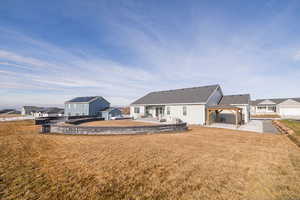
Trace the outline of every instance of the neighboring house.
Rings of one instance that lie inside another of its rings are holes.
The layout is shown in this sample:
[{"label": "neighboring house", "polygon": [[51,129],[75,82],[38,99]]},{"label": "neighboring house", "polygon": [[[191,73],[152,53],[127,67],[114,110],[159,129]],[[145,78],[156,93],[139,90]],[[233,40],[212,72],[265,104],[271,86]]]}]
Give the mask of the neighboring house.
[{"label": "neighboring house", "polygon": [[23,106],[21,112],[22,115],[33,115],[31,114],[39,110],[43,109],[43,107],[31,106]]},{"label": "neighboring house", "polygon": [[0,109],[0,114],[21,114],[21,112],[17,110],[13,109],[2,109],[1,111]]},{"label": "neighboring house", "polygon": [[33,111],[32,114],[34,117],[57,117],[64,116],[64,109],[55,107],[50,107],[46,108],[42,108],[38,110],[37,109],[34,113]]},{"label": "neighboring house", "polygon": [[111,107],[112,108],[108,108],[102,111],[101,112],[101,117],[105,118],[103,119],[106,120],[111,120],[113,116],[114,117],[121,117],[122,115],[122,111],[120,109]]},{"label": "neighboring house", "polygon": [[110,107],[110,103],[102,97],[100,96],[90,96],[88,97],[77,97],[71,100],[65,102],[65,116],[99,116],[101,115],[101,111],[106,109]]},{"label": "neighboring house", "polygon": [[287,118],[300,117],[300,98],[276,98],[272,99],[260,99],[253,101],[251,101],[251,115],[271,115],[273,114],[278,115],[284,118]]},{"label": "neighboring house", "polygon": [[217,85],[206,86],[171,90],[155,92],[152,92],[130,104],[130,114],[134,119],[146,117],[150,117],[158,119],[164,119],[167,121],[176,121],[179,119],[190,124],[199,124],[204,125],[208,119],[208,110],[213,108],[221,112],[225,104],[227,110],[233,109],[234,111],[237,109],[242,110],[244,120],[248,123],[249,115],[249,106],[250,96],[248,95],[224,96],[220,86]]}]

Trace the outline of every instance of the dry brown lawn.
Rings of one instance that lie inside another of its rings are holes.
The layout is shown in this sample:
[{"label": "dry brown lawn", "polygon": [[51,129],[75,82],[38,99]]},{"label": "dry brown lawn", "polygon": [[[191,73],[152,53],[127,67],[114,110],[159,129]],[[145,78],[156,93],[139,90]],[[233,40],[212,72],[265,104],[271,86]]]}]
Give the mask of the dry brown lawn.
[{"label": "dry brown lawn", "polygon": [[82,126],[119,126],[117,127],[124,126],[138,126],[155,125],[159,125],[155,123],[137,122],[139,121],[129,120],[108,120],[104,121],[96,121],[79,124]]},{"label": "dry brown lawn", "polygon": [[0,199],[6,200],[25,199],[81,199],[109,199],[113,200],[122,199],[132,200],[161,199],[175,200],[210,199],[221,200],[226,199],[266,200],[270,199],[291,200],[300,199],[300,149],[284,135],[261,134],[229,130],[198,127],[192,126],[190,131],[184,133],[130,136],[76,136],[44,135],[38,134],[38,127],[33,125],[33,121],[24,121],[22,122],[4,122],[0,124]]},{"label": "dry brown lawn", "polygon": [[276,114],[265,114],[263,115],[253,115],[250,117],[257,118],[280,118],[280,116]]}]

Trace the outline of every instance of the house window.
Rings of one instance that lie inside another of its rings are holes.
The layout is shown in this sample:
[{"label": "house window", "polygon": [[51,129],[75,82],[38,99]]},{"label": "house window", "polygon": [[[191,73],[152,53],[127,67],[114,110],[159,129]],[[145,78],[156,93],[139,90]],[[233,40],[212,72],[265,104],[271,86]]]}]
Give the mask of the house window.
[{"label": "house window", "polygon": [[186,106],[183,106],[183,115],[186,116],[187,114],[187,110]]},{"label": "house window", "polygon": [[167,115],[170,115],[170,107],[167,107]]},{"label": "house window", "polygon": [[260,110],[266,110],[266,106],[258,106],[257,109]]},{"label": "house window", "polygon": [[138,107],[134,107],[134,113],[138,113],[136,114],[140,113],[140,108]]},{"label": "house window", "polygon": [[71,108],[71,104],[68,104],[69,110]]},{"label": "house window", "polygon": [[276,112],[276,106],[270,106],[269,108],[268,106],[268,111]]}]

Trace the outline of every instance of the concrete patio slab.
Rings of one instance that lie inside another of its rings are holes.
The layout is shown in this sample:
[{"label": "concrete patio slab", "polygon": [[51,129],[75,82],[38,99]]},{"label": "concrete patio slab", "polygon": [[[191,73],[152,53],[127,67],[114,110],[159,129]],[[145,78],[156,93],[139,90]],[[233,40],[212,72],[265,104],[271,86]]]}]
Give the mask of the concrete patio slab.
[{"label": "concrete patio slab", "polygon": [[210,125],[205,126],[208,127],[221,128],[237,130],[248,131],[254,132],[263,133],[263,121],[259,120],[252,120],[248,123],[244,125],[240,125],[242,126],[236,127],[236,126],[232,124],[218,123],[214,123]]}]

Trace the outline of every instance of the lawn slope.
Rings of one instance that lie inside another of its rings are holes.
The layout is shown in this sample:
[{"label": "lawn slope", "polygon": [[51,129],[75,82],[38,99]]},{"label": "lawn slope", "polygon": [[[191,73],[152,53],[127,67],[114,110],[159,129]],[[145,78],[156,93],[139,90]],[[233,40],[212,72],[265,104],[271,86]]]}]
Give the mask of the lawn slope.
[{"label": "lawn slope", "polygon": [[19,199],[118,199],[183,199],[187,200],[198,199],[300,199],[300,151],[298,147],[283,135],[259,134],[254,133],[192,126],[190,131],[186,133],[132,136],[76,136],[44,135],[38,134],[38,127],[34,126],[32,121],[24,121],[20,122],[4,122],[0,124],[0,199],[8,200]]}]

